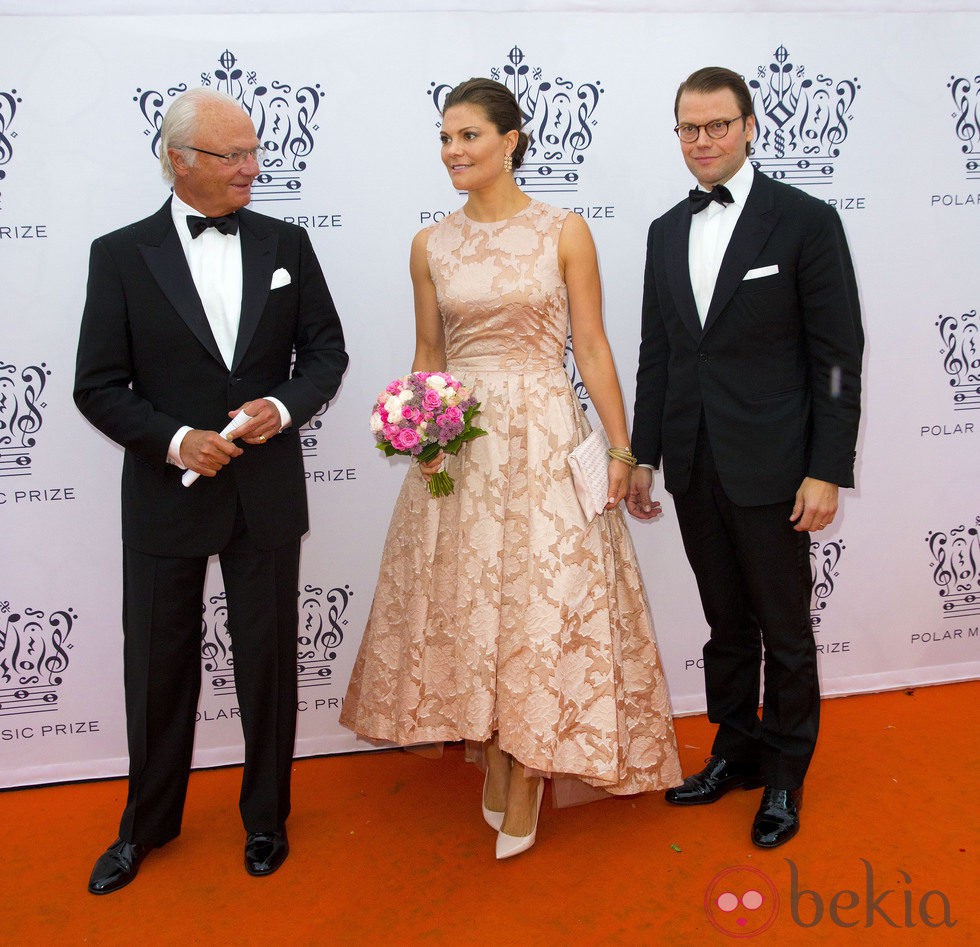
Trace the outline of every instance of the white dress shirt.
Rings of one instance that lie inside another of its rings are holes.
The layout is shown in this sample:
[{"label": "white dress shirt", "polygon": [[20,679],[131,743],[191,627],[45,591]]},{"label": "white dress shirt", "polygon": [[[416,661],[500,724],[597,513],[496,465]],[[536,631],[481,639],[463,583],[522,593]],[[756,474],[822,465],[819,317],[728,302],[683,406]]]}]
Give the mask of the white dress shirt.
[{"label": "white dress shirt", "polygon": [[[212,227],[208,227],[196,238],[192,237],[186,221],[187,215],[206,216],[183,201],[174,192],[171,203],[171,213],[192,277],[218,348],[226,367],[231,368],[237,339],[241,312],[243,278],[240,233],[224,234]],[[184,437],[192,428],[185,425],[178,429],[171,441],[166,460],[182,469],[186,469],[180,458],[180,446]],[[266,398],[276,406],[280,416],[280,430],[289,424],[291,419],[284,405],[275,398]]]},{"label": "white dress shirt", "polygon": [[699,316],[703,327],[709,309],[720,267],[735,227],[751,188],[754,174],[752,164],[747,159],[737,172],[725,185],[733,197],[733,204],[725,205],[713,201],[704,209],[692,217],[689,241],[689,267],[692,286]]},{"label": "white dress shirt", "polygon": [[[714,201],[692,217],[689,241],[689,270],[699,317],[703,327],[709,309],[720,267],[735,227],[752,186],[754,173],[751,163],[747,159],[732,178],[725,184],[733,199],[733,203],[726,206]],[[651,469],[651,464],[642,464],[638,465]]]}]

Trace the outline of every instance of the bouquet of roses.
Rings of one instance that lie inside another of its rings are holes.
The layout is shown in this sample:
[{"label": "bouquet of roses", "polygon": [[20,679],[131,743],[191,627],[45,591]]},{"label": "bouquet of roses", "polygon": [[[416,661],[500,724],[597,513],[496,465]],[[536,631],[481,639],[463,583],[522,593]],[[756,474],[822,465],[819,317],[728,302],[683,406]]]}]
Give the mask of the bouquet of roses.
[{"label": "bouquet of roses", "polygon": [[[377,442],[375,446],[387,456],[398,454],[412,456],[424,463],[433,459],[441,452],[456,454],[463,443],[488,433],[471,423],[481,407],[474,397],[450,374],[442,372],[417,372],[394,380],[378,395],[370,420],[371,430]],[[446,496],[454,491],[454,481],[445,471],[439,471],[429,479],[429,492],[434,497]]]}]

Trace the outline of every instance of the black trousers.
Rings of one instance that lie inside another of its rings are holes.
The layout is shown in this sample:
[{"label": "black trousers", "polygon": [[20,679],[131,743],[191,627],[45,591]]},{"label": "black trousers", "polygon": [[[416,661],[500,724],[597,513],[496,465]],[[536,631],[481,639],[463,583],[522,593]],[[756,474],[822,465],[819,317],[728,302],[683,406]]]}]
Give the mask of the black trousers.
[{"label": "black trousers", "polygon": [[[711,753],[737,763],[759,764],[767,785],[787,789],[801,787],[815,747],[819,721],[820,699],[815,645],[809,613],[811,582],[808,532],[796,532],[789,521],[794,500],[758,507],[738,507],[726,497],[714,465],[706,430],[702,422],[689,490],[674,500],[685,550],[695,575],[711,637],[703,649],[708,717],[719,726]],[[764,669],[761,721],[758,713],[761,665]]]},{"label": "black trousers", "polygon": [[[130,763],[128,800],[120,823],[120,836],[129,842],[160,845],[179,835],[190,767],[201,678],[202,601],[208,557],[181,558],[157,557],[124,546],[124,665],[127,723]],[[298,540],[272,550],[255,548],[240,511],[232,538],[219,555],[226,595],[228,629],[231,638],[235,684],[244,738],[244,767],[239,809],[246,831],[270,831],[284,824],[290,808],[290,777],[297,713]]]}]

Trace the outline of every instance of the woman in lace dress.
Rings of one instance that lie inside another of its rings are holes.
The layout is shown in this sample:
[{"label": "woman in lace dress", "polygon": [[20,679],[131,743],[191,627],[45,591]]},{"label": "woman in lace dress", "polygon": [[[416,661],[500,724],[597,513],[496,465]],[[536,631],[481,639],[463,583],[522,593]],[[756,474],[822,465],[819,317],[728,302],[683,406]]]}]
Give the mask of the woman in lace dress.
[{"label": "woman in lace dress", "polygon": [[[476,78],[454,88],[446,99],[440,136],[442,159],[455,189],[468,192],[464,207],[416,235],[410,253],[416,315],[415,371],[449,371],[471,389],[483,406],[475,422],[489,433],[464,445],[458,455],[410,468],[392,517],[371,612],[340,717],[341,723],[365,737],[402,744],[465,740],[483,747],[486,767],[482,804],[484,818],[497,832],[497,858],[513,856],[534,843],[545,777],[569,777],[617,795],[664,789],[680,779],[667,690],[634,550],[618,506],[627,491],[631,466],[618,458],[609,462],[609,499],[604,513],[588,523],[574,492],[566,457],[591,431],[562,365],[570,327],[576,365],[613,447],[629,447],[621,390],[602,323],[601,289],[595,247],[582,217],[528,198],[513,180],[528,145],[517,102],[505,85]],[[433,500],[424,481],[443,464],[456,483],[454,494]]]}]

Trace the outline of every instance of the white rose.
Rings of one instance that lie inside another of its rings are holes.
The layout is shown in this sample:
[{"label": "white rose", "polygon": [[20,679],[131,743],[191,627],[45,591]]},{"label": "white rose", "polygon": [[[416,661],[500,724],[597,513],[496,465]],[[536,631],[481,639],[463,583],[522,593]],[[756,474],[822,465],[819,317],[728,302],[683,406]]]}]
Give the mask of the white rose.
[{"label": "white rose", "polygon": [[439,391],[443,390],[446,386],[446,381],[440,376],[434,375],[427,378],[427,386],[436,390]]},{"label": "white rose", "polygon": [[370,429],[372,433],[379,433],[383,427],[383,423],[379,412],[372,412],[370,420]]},{"label": "white rose", "polygon": [[402,415],[402,400],[397,396],[392,396],[387,399],[384,406],[390,423],[394,423],[401,419]]},{"label": "white rose", "polygon": [[409,389],[405,389],[397,396],[401,403],[402,404],[406,404],[412,400],[414,396],[413,392]]}]

